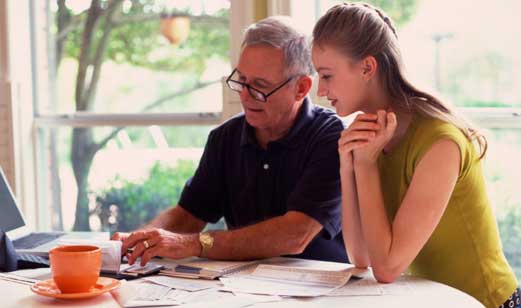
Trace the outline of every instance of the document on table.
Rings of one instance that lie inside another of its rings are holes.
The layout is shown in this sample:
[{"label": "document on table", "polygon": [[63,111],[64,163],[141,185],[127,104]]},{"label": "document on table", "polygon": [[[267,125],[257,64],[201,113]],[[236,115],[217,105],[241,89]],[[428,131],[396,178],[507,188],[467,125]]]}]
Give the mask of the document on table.
[{"label": "document on table", "polygon": [[35,280],[44,280],[52,278],[51,269],[47,267],[47,268],[25,269],[23,269],[7,273],[10,275],[14,275],[20,277],[27,278]]},{"label": "document on table", "polygon": [[33,279],[15,275],[14,274],[10,274],[0,273],[0,280],[3,280],[14,283],[29,285],[31,285],[37,282],[38,280]]},{"label": "document on table", "polygon": [[131,282],[123,280],[121,286],[113,294],[114,297],[121,306],[126,308],[137,307],[153,307],[162,306],[177,305],[177,302],[169,299],[164,299],[170,290],[170,288],[163,286],[150,283],[145,283],[135,280]]},{"label": "document on table", "polygon": [[164,276],[151,276],[143,279],[154,283],[172,288],[179,289],[192,292],[207,289],[213,288],[220,287],[219,282],[214,280],[205,280],[185,278],[174,277]]},{"label": "document on table", "polygon": [[378,283],[373,279],[361,279],[356,281],[351,281],[344,286],[340,288],[338,288],[327,294],[327,296],[376,296],[383,295],[383,291],[380,287]]},{"label": "document on table", "polygon": [[219,261],[200,258],[187,258],[180,260],[171,260],[166,263],[164,263],[165,269],[161,270],[159,274],[168,276],[190,278],[200,278],[212,280],[219,277],[236,273],[255,266],[258,261]]},{"label": "document on table", "polygon": [[332,271],[313,269],[294,267],[260,264],[251,274],[219,278],[224,285],[223,290],[237,292],[256,294],[264,294],[284,296],[311,297],[324,295],[346,284],[351,276],[350,271]]},{"label": "document on table", "polygon": [[[192,292],[184,290],[171,288],[167,286],[158,284],[151,282],[150,277],[145,279],[135,280],[129,282],[123,281],[122,286],[113,294],[120,305],[125,308],[150,307],[157,307],[183,305],[183,307],[200,308],[207,308],[210,302],[212,306],[219,307],[239,308],[262,302],[271,302],[281,300],[279,297],[269,296],[251,296],[219,291],[220,285],[219,281],[213,281],[217,286]],[[170,283],[162,280],[169,277],[158,277],[160,282],[166,284]]]},{"label": "document on table", "polygon": [[406,276],[402,276],[399,280],[388,284],[382,283],[378,283],[373,277],[368,277],[359,280],[351,281],[344,286],[333,291],[327,294],[327,296],[362,296],[395,295],[406,295],[414,293],[416,290],[412,286],[410,282],[410,277]]},{"label": "document on table", "polygon": [[410,277],[406,276],[402,277],[398,280],[391,283],[385,284],[380,283],[379,286],[381,287],[383,295],[407,295],[412,293],[416,291],[415,290],[411,285],[409,282]]}]

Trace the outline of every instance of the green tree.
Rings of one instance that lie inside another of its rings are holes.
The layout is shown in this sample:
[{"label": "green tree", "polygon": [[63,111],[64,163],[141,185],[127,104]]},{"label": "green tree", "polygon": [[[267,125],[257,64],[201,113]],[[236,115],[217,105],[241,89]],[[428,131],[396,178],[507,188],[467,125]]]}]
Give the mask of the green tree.
[{"label": "green tree", "polygon": [[417,0],[396,0],[392,1],[384,0],[371,0],[367,2],[372,4],[382,9],[391,17],[398,27],[399,27],[407,23],[415,13],[417,8]]},{"label": "green tree", "polygon": [[100,219],[103,231],[131,231],[140,227],[151,220],[166,208],[176,204],[181,195],[186,179],[194,173],[196,167],[194,161],[179,161],[176,167],[169,167],[165,166],[160,163],[156,163],[150,170],[149,175],[146,180],[141,183],[131,182],[117,178],[113,182],[117,182],[109,188],[97,194],[96,200],[97,206],[95,211]]},{"label": "green tree", "polygon": [[[365,2],[383,10],[384,12],[388,14],[390,18],[394,21],[396,26],[399,27],[407,23],[415,13],[417,8],[417,0],[395,0],[391,1],[387,0],[366,0]],[[347,2],[345,1],[337,1],[340,3]]]},{"label": "green tree", "polygon": [[[93,111],[96,94],[104,62],[108,60],[118,63],[125,63],[160,71],[186,72],[187,80],[194,80],[185,87],[152,101],[145,107],[144,111],[156,108],[165,102],[177,96],[184,95],[218,81],[200,82],[200,78],[208,59],[215,56],[226,59],[228,48],[228,16],[225,10],[214,15],[190,16],[192,27],[189,40],[177,47],[176,57],[164,58],[154,58],[149,56],[160,43],[159,26],[160,15],[155,9],[159,1],[147,0],[126,1],[122,0],[91,0],[89,8],[79,13],[74,13],[67,5],[66,0],[57,0],[57,7],[55,23],[56,27],[56,72],[64,56],[78,60],[78,68],[75,80],[75,111]],[[73,129],[71,145],[71,162],[78,189],[74,230],[90,230],[89,222],[88,179],[92,163],[96,153],[106,145],[122,128],[117,128],[97,141],[91,128],[78,127]]]}]

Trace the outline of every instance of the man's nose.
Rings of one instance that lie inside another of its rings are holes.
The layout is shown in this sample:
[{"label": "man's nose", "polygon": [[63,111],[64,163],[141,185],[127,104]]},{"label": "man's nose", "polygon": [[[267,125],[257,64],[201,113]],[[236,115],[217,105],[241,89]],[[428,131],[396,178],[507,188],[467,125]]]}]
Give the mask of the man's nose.
[{"label": "man's nose", "polygon": [[246,101],[252,98],[247,88],[247,87],[244,86],[240,92],[239,93],[239,94],[241,101]]}]

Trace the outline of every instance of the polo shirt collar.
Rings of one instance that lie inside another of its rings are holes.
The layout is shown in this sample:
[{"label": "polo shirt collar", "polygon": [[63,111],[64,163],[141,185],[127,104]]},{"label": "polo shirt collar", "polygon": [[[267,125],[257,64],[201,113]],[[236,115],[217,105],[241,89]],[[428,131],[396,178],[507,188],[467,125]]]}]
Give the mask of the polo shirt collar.
[{"label": "polo shirt collar", "polygon": [[[306,97],[303,102],[297,115],[297,117],[293,125],[290,129],[288,133],[280,139],[270,142],[271,143],[281,144],[286,147],[291,148],[296,147],[300,143],[304,141],[303,138],[299,138],[299,135],[304,128],[311,123],[314,117],[314,106],[308,97]],[[246,117],[244,119],[241,136],[241,147],[246,146],[258,146],[255,134],[254,128],[246,122]]]}]

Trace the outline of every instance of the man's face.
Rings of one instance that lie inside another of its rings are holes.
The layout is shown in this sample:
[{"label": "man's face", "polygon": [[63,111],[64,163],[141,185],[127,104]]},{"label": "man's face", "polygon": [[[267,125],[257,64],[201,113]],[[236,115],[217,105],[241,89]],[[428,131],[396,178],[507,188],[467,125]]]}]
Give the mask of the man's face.
[{"label": "man's face", "polygon": [[[266,94],[270,92],[286,81],[290,76],[285,76],[284,71],[283,54],[281,50],[268,46],[261,45],[245,47],[241,53],[237,67],[237,72],[234,78],[241,82],[249,84],[252,87]],[[296,104],[294,84],[293,80],[268,97],[267,102],[262,102],[253,98],[245,87],[240,94],[241,101],[247,121],[253,127],[259,129],[275,129],[279,127],[284,127],[292,121],[291,115],[295,113],[292,110]]]}]

